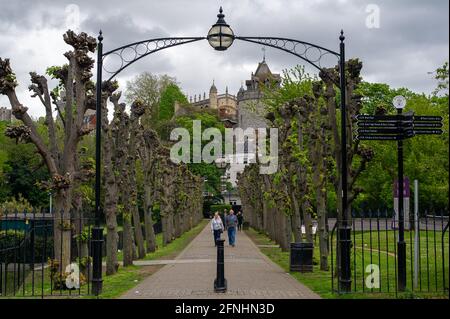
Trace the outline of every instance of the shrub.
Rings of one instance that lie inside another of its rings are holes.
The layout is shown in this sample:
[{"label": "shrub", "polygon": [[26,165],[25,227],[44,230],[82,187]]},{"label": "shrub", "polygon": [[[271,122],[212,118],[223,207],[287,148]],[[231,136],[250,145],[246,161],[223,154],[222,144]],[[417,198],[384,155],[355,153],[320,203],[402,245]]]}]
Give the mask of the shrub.
[{"label": "shrub", "polygon": [[31,212],[33,209],[30,203],[20,194],[19,193],[18,199],[17,199],[13,197],[8,201],[1,203],[0,204],[0,216],[1,216],[8,213],[12,213],[16,211],[20,212],[27,211]]},{"label": "shrub", "polygon": [[[27,263],[31,263],[33,258],[32,255],[30,236],[28,235],[25,241],[25,234],[23,231],[10,230],[6,231],[0,231],[0,251],[9,248],[18,247],[15,249],[4,250],[0,256],[0,262],[6,262],[11,263],[15,261],[19,263],[25,262]],[[34,248],[34,263],[46,262],[48,257],[53,254],[53,241],[49,233],[46,240],[45,240],[44,236],[35,235]],[[24,249],[26,250],[24,254]]]},{"label": "shrub", "polygon": [[218,204],[216,205],[211,205],[210,208],[212,214],[213,214],[217,211],[222,214],[225,208],[228,212],[232,207],[232,206],[228,204]]}]

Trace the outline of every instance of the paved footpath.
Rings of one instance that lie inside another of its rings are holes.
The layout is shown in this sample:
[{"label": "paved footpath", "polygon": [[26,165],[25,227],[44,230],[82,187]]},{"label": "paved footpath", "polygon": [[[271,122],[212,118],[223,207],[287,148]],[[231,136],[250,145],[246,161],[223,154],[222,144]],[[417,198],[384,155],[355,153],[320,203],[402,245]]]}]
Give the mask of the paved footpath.
[{"label": "paved footpath", "polygon": [[[140,284],[124,294],[120,298],[141,298],[202,299],[200,298],[216,299],[220,298],[241,299],[314,299],[321,298],[288,274],[261,252],[244,232],[237,232],[236,247],[230,247],[225,241],[225,277],[228,282],[228,289],[226,293],[214,293],[213,284],[216,274],[216,265],[217,251],[213,244],[213,240],[209,223],[196,238],[178,255],[174,262],[167,264],[154,274],[143,280]],[[223,238],[227,239],[226,233]]]}]

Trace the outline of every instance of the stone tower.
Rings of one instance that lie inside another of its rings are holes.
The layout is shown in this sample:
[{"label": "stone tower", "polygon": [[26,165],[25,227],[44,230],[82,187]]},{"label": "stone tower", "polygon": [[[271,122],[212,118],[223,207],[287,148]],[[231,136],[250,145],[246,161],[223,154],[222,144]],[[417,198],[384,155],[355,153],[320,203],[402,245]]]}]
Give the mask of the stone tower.
[{"label": "stone tower", "polygon": [[0,121],[4,121],[11,122],[12,118],[12,113],[11,109],[7,109],[6,107],[0,107]]},{"label": "stone tower", "polygon": [[262,86],[266,86],[272,83],[278,86],[281,84],[281,75],[272,73],[264,56],[263,61],[259,63],[255,73],[251,72],[251,78],[245,82],[246,88],[241,85],[241,87],[237,95],[238,109],[238,126],[243,129],[252,128],[266,128],[267,124],[265,118],[265,106],[262,100],[263,96]]},{"label": "stone tower", "polygon": [[218,107],[217,94],[218,92],[213,80],[213,83],[211,87],[209,92],[210,108],[213,109],[217,109]]}]

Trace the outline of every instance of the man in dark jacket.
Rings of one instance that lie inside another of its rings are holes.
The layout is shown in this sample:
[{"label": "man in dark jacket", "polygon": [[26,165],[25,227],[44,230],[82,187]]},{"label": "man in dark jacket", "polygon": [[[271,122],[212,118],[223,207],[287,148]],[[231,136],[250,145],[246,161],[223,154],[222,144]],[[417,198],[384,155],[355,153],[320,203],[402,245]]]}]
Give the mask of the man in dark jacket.
[{"label": "man in dark jacket", "polygon": [[230,210],[230,211],[227,217],[226,218],[226,224],[228,235],[229,245],[233,247],[235,247],[235,240],[236,230],[238,222],[237,218],[235,215],[233,210]]}]

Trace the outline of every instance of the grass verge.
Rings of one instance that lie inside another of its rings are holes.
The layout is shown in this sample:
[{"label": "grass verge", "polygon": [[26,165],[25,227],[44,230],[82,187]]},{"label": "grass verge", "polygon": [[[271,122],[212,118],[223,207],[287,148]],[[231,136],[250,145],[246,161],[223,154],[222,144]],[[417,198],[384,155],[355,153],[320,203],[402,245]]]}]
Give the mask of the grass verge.
[{"label": "grass verge", "polygon": [[[260,247],[261,252],[263,253],[282,268],[288,273],[300,282],[318,294],[323,298],[334,299],[384,299],[397,298],[401,299],[408,298],[448,298],[448,295],[439,291],[433,292],[407,292],[394,294],[396,292],[373,292],[369,291],[363,292],[355,292],[348,294],[341,294],[333,293],[331,287],[331,273],[328,271],[324,271],[320,270],[318,265],[314,265],[314,271],[311,273],[305,273],[289,272],[289,252],[283,252],[279,247]],[[256,245],[262,245],[277,246],[273,241],[264,234],[250,228],[246,233]],[[314,251],[314,256],[319,256],[319,249],[317,244]],[[390,265],[394,266],[393,261]],[[367,259],[366,255],[363,259]],[[391,274],[395,274],[393,270]]]}]

